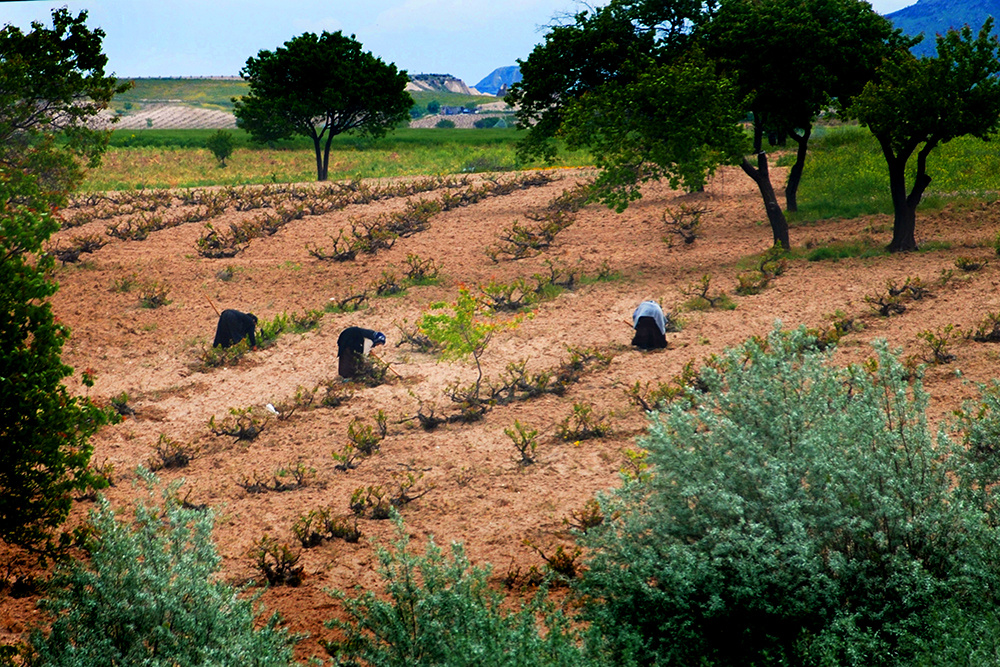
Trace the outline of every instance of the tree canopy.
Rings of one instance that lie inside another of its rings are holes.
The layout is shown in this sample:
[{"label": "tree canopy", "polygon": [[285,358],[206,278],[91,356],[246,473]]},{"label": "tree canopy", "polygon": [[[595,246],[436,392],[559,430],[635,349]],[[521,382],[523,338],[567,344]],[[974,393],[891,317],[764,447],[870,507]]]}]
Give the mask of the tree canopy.
[{"label": "tree canopy", "polygon": [[331,143],[334,136],[347,132],[355,132],[364,136],[379,137],[407,118],[413,100],[405,90],[408,79],[407,73],[362,50],[362,45],[353,36],[324,32],[320,35],[305,33],[288,41],[273,51],[263,50],[248,60],[240,75],[249,83],[249,93],[241,99],[234,99],[234,110],[239,126],[248,131],[254,140],[263,142],[280,140],[296,135],[311,137],[315,150],[318,181],[327,180]]},{"label": "tree canopy", "polygon": [[[103,30],[86,27],[87,11],[74,16],[65,8],[53,10],[51,29],[35,21],[27,33],[15,26],[6,24],[0,32],[0,165],[10,173],[25,171],[41,178],[39,184],[51,193],[50,203],[55,203],[82,178],[79,157],[93,165],[106,147],[109,132],[89,128],[87,123],[106,107],[114,95],[132,86],[104,73],[108,58],[102,52]],[[52,145],[57,135],[63,143],[58,150]]]},{"label": "tree canopy", "polygon": [[[991,35],[993,21],[990,17],[975,37],[969,26],[937,37],[937,56],[916,58],[907,50],[897,49],[855,100],[849,111],[861,124],[869,128],[878,141],[887,162],[894,213],[893,236],[889,251],[908,251],[917,249],[915,236],[916,210],[931,179],[927,169],[928,156],[938,146],[964,134],[987,140],[1000,126],[1000,63],[997,38]],[[907,192],[907,166],[915,151],[917,162],[911,189]]]},{"label": "tree canopy", "polygon": [[0,220],[0,540],[45,554],[58,545],[56,531],[69,513],[73,494],[99,482],[88,468],[92,449],[87,439],[112,417],[85,398],[72,395],[61,381],[73,372],[59,357],[70,331],[57,321],[47,300],[58,288],[50,276],[55,261],[41,246],[60,226],[53,213],[82,174],[78,161],[81,156],[94,163],[106,145],[106,133],[87,129],[83,123],[98,112],[122,86],[104,73],[105,58],[101,52],[102,31],[87,29],[85,11],[74,18],[63,8],[53,13],[54,29],[35,23],[27,35],[9,25],[0,32]]},{"label": "tree canopy", "polygon": [[[605,199],[620,208],[638,194],[637,185],[648,178],[669,177],[674,185],[697,189],[718,164],[738,164],[759,185],[776,245],[789,246],[787,223],[771,183],[764,138],[792,136],[800,145],[787,189],[789,208],[796,208],[795,193],[802,172],[811,125],[817,114],[860,91],[873,72],[894,34],[889,23],[860,0],[728,0],[707,4],[682,0],[614,0],[606,6],[576,15],[573,23],[554,27],[521,65],[523,80],[513,86],[507,102],[519,105],[518,123],[529,132],[520,149],[527,156],[552,156],[552,138],[565,135],[571,146],[590,149],[604,169],[603,185],[621,191]],[[698,91],[694,105],[646,85],[655,78]],[[752,119],[752,141],[734,142],[745,117]],[[654,104],[663,105],[650,115]]]}]

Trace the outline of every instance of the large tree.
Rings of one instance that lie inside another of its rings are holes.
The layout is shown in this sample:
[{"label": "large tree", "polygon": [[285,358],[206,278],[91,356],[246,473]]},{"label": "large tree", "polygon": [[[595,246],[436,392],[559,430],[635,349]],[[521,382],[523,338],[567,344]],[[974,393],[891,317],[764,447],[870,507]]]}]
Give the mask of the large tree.
[{"label": "large tree", "polygon": [[[906,50],[898,50],[884,64],[852,105],[850,113],[871,130],[880,145],[888,165],[890,189],[894,212],[893,237],[888,249],[892,251],[911,251],[917,248],[915,237],[916,209],[931,180],[927,167],[928,156],[936,147],[957,137],[968,135],[987,140],[1000,126],[1000,63],[997,38],[991,35],[993,21],[990,17],[975,37],[968,26],[937,37],[937,56],[917,58]],[[917,160],[911,189],[907,193],[907,166],[915,151]]]},{"label": "large tree", "polygon": [[[776,245],[789,247],[788,226],[771,181],[764,138],[772,135],[791,136],[799,145],[787,192],[790,208],[796,208],[795,192],[802,173],[812,121],[818,113],[859,91],[878,63],[892,34],[891,26],[862,0],[730,0],[706,4],[684,0],[613,0],[608,6],[576,15],[574,23],[555,27],[521,65],[524,79],[513,87],[507,101],[520,105],[518,121],[529,132],[521,147],[526,155],[551,155],[551,139],[564,134],[573,146],[590,148],[602,165],[630,163],[637,166],[626,198],[611,197],[617,206],[636,195],[635,186],[646,178],[682,174],[680,181],[689,188],[698,187],[717,164],[739,164],[759,187]],[[716,94],[689,104],[662,90],[656,97],[664,106],[650,116],[653,88],[638,83],[667,73],[690,77],[684,85]],[[752,142],[739,149],[730,137],[741,128],[744,115],[752,118]],[[628,174],[619,168],[616,178],[605,177],[606,184],[626,182]]]},{"label": "large tree", "polygon": [[248,60],[240,75],[249,83],[249,94],[235,101],[234,112],[240,125],[257,141],[273,141],[300,135],[311,137],[315,150],[318,181],[327,180],[331,144],[334,136],[352,131],[365,136],[379,137],[407,118],[413,100],[405,90],[408,80],[407,73],[363,50],[360,42],[337,31],[333,34],[324,31],[321,35],[306,33],[290,40],[274,51],[263,50]]},{"label": "large tree", "polygon": [[106,58],[101,51],[102,31],[87,29],[85,11],[74,18],[62,8],[53,13],[53,29],[35,23],[27,34],[9,25],[0,32],[0,328],[0,541],[45,554],[58,544],[57,530],[69,512],[73,495],[96,481],[88,469],[92,449],[87,439],[112,417],[85,398],[72,395],[61,381],[73,371],[59,358],[69,330],[57,321],[47,300],[56,290],[53,258],[43,252],[42,245],[60,226],[53,212],[82,175],[81,156],[92,164],[106,145],[107,133],[88,129],[85,123],[107,105],[113,94],[125,88],[105,72]]},{"label": "large tree", "polygon": [[[699,32],[705,49],[719,64],[720,70],[735,80],[753,120],[755,161],[744,157],[740,167],[757,183],[768,206],[769,217],[781,212],[772,194],[764,143],[764,137],[781,142],[788,137],[796,143],[796,159],[789,173],[785,188],[786,210],[797,211],[797,190],[802,176],[813,122],[821,113],[846,106],[871,78],[891,46],[903,39],[888,20],[873,11],[868,3],[861,0],[724,0],[711,19],[702,23]],[[784,225],[784,221],[772,219],[772,225]]]}]

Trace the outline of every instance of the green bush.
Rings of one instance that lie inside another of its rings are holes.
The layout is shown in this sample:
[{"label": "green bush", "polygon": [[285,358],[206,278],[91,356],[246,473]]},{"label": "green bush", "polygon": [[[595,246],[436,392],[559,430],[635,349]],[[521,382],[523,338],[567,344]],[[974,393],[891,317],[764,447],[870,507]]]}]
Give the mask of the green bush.
[{"label": "green bush", "polygon": [[219,130],[206,139],[206,147],[212,152],[215,157],[223,168],[226,164],[226,160],[231,156],[234,149],[234,141],[231,133],[225,130]]},{"label": "green bush", "polygon": [[[216,579],[221,560],[211,539],[213,513],[183,508],[175,485],[164,489],[162,505],[139,503],[131,524],[118,520],[108,501],[101,499],[90,520],[97,536],[88,561],[61,568],[52,579],[48,598],[39,603],[52,617],[51,631],[47,636],[37,630],[32,633],[33,664],[58,666],[132,665],[167,666],[230,665],[280,666],[291,664],[293,637],[277,627],[279,619],[275,614],[258,629],[255,600],[241,597],[241,591]],[[157,478],[150,473],[141,471],[151,489]]]},{"label": "green bush", "polygon": [[706,392],[687,394],[652,416],[648,434],[642,442],[650,468],[601,500],[605,521],[580,539],[589,552],[579,592],[586,599],[585,618],[593,623],[597,643],[610,664],[731,665],[995,665],[1000,654],[998,517],[994,490],[1000,474],[992,448],[984,456],[941,433],[934,439],[926,422],[927,394],[884,343],[875,344],[877,356],[861,365],[838,368],[802,329],[749,341],[699,372]]},{"label": "green bush", "polygon": [[452,129],[456,127],[455,122],[447,119],[440,119],[435,125],[436,128],[441,129]]},{"label": "green bush", "polygon": [[337,630],[340,637],[324,644],[338,666],[364,664],[382,667],[461,666],[549,666],[584,667],[590,664],[577,645],[575,633],[569,628],[565,616],[545,601],[544,589],[528,605],[512,609],[504,603],[504,596],[488,587],[489,568],[472,567],[460,544],[452,543],[449,556],[430,539],[423,555],[412,554],[401,520],[396,516],[398,539],[392,549],[378,548],[379,572],[386,583],[385,597],[369,591],[353,598],[340,591],[331,592],[346,608],[347,620],[328,620],[327,627]]}]

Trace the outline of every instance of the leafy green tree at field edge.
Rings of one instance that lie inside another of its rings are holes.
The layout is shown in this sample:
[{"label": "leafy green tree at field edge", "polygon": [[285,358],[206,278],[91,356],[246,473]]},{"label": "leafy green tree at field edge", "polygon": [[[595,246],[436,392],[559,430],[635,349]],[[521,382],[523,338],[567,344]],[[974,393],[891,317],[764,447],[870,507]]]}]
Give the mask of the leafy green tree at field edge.
[{"label": "leafy green tree at field edge", "polygon": [[240,74],[249,84],[249,94],[234,100],[234,112],[239,126],[249,132],[254,140],[264,142],[285,139],[297,134],[311,138],[314,146],[318,181],[324,181],[328,178],[329,156],[333,137],[346,132],[377,138],[408,118],[413,100],[405,88],[409,80],[405,72],[362,50],[362,45],[352,36],[324,31],[321,35],[305,33],[288,41],[273,51],[263,50],[247,60]]}]

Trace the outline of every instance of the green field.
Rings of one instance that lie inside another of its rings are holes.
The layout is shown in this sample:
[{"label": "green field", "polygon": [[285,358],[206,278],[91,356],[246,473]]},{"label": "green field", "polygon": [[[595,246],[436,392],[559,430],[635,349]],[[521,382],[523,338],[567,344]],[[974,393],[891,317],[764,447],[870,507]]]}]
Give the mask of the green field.
[{"label": "green field", "polygon": [[[115,97],[112,107],[116,110],[139,107],[145,101],[159,101],[174,100],[192,106],[229,111],[233,108],[232,98],[244,96],[248,91],[248,85],[242,78],[203,79],[185,78],[144,78],[132,79],[133,89]],[[498,101],[498,98],[490,96],[472,96],[442,91],[428,92],[418,91],[410,93],[417,107],[425,110],[428,103],[435,100],[444,105],[460,106],[470,104],[480,104]]]},{"label": "green field", "polygon": [[[213,130],[141,130],[115,132],[100,167],[90,170],[82,189],[89,191],[198,187],[213,185],[236,185],[281,182],[307,182],[316,180],[315,154],[310,140],[301,138],[273,147],[252,143],[244,131],[232,131],[237,147],[224,168],[220,166],[204,143]],[[329,178],[334,180],[515,170],[546,166],[539,163],[522,164],[516,157],[516,143],[522,134],[515,129],[421,129],[401,128],[383,139],[373,140],[344,135],[335,138],[330,157]],[[554,166],[587,166],[593,163],[587,154],[562,151]]]}]

